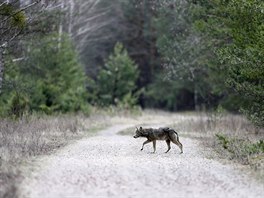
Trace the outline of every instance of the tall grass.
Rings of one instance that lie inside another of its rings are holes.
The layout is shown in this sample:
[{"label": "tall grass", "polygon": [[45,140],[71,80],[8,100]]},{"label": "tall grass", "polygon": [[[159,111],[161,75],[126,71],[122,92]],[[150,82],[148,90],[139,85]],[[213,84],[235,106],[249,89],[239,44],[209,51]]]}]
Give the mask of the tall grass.
[{"label": "tall grass", "polygon": [[203,112],[200,112],[189,115],[186,115],[184,119],[183,119],[174,125],[182,131],[206,134],[214,134],[219,132],[227,134],[238,135],[252,134],[255,135],[261,134],[261,129],[257,128],[244,117],[240,115],[235,115],[227,113],[223,113],[206,112],[208,113]]}]

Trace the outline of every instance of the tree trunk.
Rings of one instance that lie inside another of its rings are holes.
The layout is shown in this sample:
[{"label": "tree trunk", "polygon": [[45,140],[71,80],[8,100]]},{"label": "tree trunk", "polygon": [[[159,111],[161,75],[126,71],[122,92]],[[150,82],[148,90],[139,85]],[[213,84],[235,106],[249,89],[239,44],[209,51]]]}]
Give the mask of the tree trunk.
[{"label": "tree trunk", "polygon": [[[58,41],[58,49],[62,48],[61,47],[62,38],[63,30],[63,24],[64,16],[61,16],[60,19],[59,28],[58,32],[59,36]],[[62,0],[61,3],[60,8],[61,6],[61,11],[64,11],[65,5],[65,4],[64,0]]]},{"label": "tree trunk", "polygon": [[116,94],[117,90],[118,81],[117,77],[118,75],[118,71],[117,70],[115,74],[114,78],[115,76],[114,83],[114,84],[112,96],[112,104],[116,106],[117,104],[117,92]]},{"label": "tree trunk", "polygon": [[2,47],[0,47],[0,95],[2,93],[2,89],[3,79],[4,67],[3,52],[4,51]]},{"label": "tree trunk", "polygon": [[198,101],[198,95],[197,86],[195,82],[194,87],[194,101],[195,111],[198,111],[199,110]]},{"label": "tree trunk", "polygon": [[68,21],[69,19],[68,32],[69,36],[72,37],[73,22],[74,12],[75,8],[75,4],[74,0],[70,0],[69,3],[69,17]]}]

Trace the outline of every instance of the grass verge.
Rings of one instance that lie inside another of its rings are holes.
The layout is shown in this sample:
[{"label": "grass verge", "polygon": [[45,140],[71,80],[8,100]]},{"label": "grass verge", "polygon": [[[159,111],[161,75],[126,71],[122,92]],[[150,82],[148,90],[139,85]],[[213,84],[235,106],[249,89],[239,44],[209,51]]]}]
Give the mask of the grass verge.
[{"label": "grass verge", "polygon": [[247,138],[235,137],[230,136],[221,134],[216,134],[214,140],[214,144],[217,149],[218,153],[220,153],[222,157],[223,156],[227,157],[228,159],[235,160],[240,163],[244,165],[250,165],[250,167],[254,170],[259,173],[259,177],[260,175],[264,180],[264,139],[262,139],[257,141],[253,141]]},{"label": "grass verge", "polygon": [[239,115],[234,115],[225,113],[221,114],[215,113],[195,113],[194,116],[188,116],[180,122],[176,123],[172,126],[182,132],[183,136],[198,139],[201,141],[204,146],[208,147],[213,148],[219,158],[224,159],[231,160],[239,163],[243,165],[248,165],[255,174],[259,178],[264,182],[264,130],[259,128],[255,128],[247,119]]},{"label": "grass verge", "polygon": [[[114,123],[118,123],[125,120],[124,116],[129,117],[130,115],[128,111],[120,111],[115,109],[101,110],[94,108],[91,111],[90,117],[86,117],[81,115],[56,115],[58,116],[33,115],[28,117],[24,117],[19,120],[5,119],[0,119],[0,197],[9,198],[15,198],[19,196],[17,190],[17,184],[21,182],[22,178],[21,179],[20,167],[26,164],[36,157],[42,155],[50,154],[55,151],[64,146],[73,140],[79,139],[85,136],[89,136],[93,135],[98,131]],[[135,116],[133,111],[131,117]]]}]

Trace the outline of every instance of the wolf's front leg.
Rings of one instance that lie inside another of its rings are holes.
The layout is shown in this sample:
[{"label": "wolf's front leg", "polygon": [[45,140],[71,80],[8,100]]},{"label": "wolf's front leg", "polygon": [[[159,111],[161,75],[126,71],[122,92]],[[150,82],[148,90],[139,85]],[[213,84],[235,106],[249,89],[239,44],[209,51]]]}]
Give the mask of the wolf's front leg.
[{"label": "wolf's front leg", "polygon": [[153,153],[155,153],[156,149],[156,140],[154,140],[153,143],[153,149],[154,149]]},{"label": "wolf's front leg", "polygon": [[142,151],[144,147],[144,145],[151,142],[150,140],[146,140],[143,144],[141,150]]}]

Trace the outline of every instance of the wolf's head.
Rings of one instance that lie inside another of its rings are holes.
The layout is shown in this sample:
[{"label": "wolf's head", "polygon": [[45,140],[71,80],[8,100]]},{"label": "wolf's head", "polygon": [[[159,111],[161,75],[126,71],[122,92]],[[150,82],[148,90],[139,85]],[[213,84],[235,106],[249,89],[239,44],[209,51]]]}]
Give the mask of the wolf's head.
[{"label": "wolf's head", "polygon": [[139,129],[136,127],[135,135],[132,137],[136,138],[140,137],[144,137],[144,131],[142,127],[139,128]]}]

